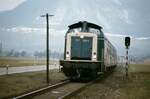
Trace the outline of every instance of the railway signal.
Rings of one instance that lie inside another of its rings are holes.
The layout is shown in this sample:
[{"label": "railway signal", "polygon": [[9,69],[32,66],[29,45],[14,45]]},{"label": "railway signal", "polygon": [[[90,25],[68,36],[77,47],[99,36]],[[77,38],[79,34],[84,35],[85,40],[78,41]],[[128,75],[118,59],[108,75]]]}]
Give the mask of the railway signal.
[{"label": "railway signal", "polygon": [[51,17],[55,15],[51,15],[50,16],[47,12],[46,15],[41,15],[41,17],[46,17],[46,24],[47,22],[46,26],[47,30],[46,41],[46,72],[47,70],[46,75],[47,79],[46,80],[48,85],[49,83],[49,16]]},{"label": "railway signal", "polygon": [[126,49],[128,49],[130,45],[130,37],[125,37],[125,43]]},{"label": "railway signal", "polygon": [[126,51],[126,76],[128,76],[128,69],[129,65],[128,60],[128,51],[130,44],[130,37],[125,37],[125,41]]}]

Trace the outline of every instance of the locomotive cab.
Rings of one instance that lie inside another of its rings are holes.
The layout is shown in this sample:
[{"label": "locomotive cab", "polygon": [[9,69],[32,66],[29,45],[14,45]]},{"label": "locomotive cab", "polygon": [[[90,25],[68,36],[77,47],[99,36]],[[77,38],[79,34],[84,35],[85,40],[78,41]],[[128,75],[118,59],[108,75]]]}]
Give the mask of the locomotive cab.
[{"label": "locomotive cab", "polygon": [[91,23],[87,23],[85,20],[84,22],[80,22],[72,25],[68,27],[70,28],[69,29],[66,35],[66,42],[65,46],[66,52],[65,50],[66,55],[65,55],[64,59],[69,60],[95,60],[96,62],[97,56],[97,38],[98,36],[96,35],[100,35],[100,31],[101,27],[98,26]]}]

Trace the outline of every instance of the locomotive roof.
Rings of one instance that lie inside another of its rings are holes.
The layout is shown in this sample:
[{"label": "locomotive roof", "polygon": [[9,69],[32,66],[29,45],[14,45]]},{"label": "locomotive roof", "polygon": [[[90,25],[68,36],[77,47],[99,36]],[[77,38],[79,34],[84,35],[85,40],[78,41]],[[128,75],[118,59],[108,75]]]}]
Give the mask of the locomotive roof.
[{"label": "locomotive roof", "polygon": [[80,21],[77,23],[75,23],[69,26],[68,25],[69,29],[79,28],[79,27],[83,28],[85,25],[85,27],[89,27],[93,28],[98,29],[101,31],[100,35],[98,35],[98,37],[103,38],[104,38],[104,40],[108,41],[110,44],[114,49],[115,51],[116,49],[115,48],[107,38],[102,31],[101,32],[102,27],[98,25],[85,21]]},{"label": "locomotive roof", "polygon": [[100,26],[86,21],[80,21],[80,22],[73,24],[69,26],[67,26],[71,29],[81,27],[83,27],[83,25],[88,25],[86,26],[90,27],[101,30],[103,28]]}]

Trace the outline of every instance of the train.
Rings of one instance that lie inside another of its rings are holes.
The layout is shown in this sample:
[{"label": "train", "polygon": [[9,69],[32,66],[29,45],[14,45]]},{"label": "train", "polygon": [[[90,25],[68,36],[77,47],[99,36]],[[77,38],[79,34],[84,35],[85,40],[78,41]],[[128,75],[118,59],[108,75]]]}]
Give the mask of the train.
[{"label": "train", "polygon": [[62,70],[65,75],[70,79],[90,78],[95,78],[99,75],[97,74],[103,74],[117,66],[117,52],[115,48],[111,43],[105,36],[102,30],[102,27],[93,23],[92,23],[85,21],[81,21],[68,26],[69,28],[65,36],[64,57],[61,61],[60,59],[60,65],[62,66]]}]

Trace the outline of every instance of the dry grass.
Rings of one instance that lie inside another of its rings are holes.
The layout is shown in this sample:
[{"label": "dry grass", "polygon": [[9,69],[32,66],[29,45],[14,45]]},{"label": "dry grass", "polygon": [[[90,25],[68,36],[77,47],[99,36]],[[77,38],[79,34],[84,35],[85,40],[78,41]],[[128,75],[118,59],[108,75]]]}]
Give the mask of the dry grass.
[{"label": "dry grass", "polygon": [[129,79],[130,80],[125,82],[125,86],[122,88],[122,92],[124,92],[127,96],[128,99],[149,99],[150,97],[150,73],[131,73]]},{"label": "dry grass", "polygon": [[104,80],[96,83],[91,86],[90,86],[80,93],[71,99],[150,99],[150,73],[131,73],[129,77],[129,79],[123,79],[123,77],[119,75],[118,76],[119,72],[118,74],[111,75]]},{"label": "dry grass", "polygon": [[145,59],[144,62],[144,64],[150,64],[150,59]]},{"label": "dry grass", "polygon": [[[46,60],[45,59],[41,59],[27,58],[0,58],[0,67],[11,66],[26,66],[41,65],[45,65],[46,64]],[[50,64],[58,64],[58,61],[54,60],[50,60]]]},{"label": "dry grass", "polygon": [[[46,75],[45,71],[41,71],[41,72],[23,73],[17,74],[8,75],[0,76],[0,99],[5,97],[12,96],[31,90],[39,88],[43,86],[46,86]],[[57,71],[59,70],[51,70],[50,73],[50,83],[53,84],[58,82],[64,79],[66,79],[66,78],[63,73],[59,72]]]},{"label": "dry grass", "polygon": [[129,72],[150,72],[150,64],[131,64],[129,67]]}]

